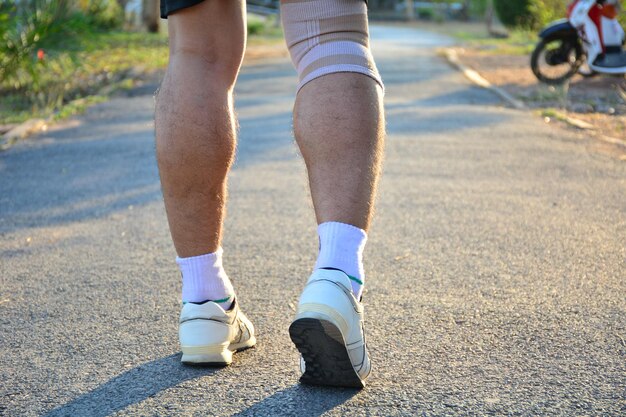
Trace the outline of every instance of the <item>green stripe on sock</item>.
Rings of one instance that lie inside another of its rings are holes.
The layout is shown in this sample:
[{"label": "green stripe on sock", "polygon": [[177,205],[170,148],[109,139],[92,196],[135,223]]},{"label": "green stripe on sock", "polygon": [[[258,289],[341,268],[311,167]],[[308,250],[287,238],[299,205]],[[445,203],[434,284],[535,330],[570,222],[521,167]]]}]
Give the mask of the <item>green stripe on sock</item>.
[{"label": "green stripe on sock", "polygon": [[347,275],[348,276],[350,280],[357,282],[359,285],[363,285],[363,282],[357,278],[353,276]]},{"label": "green stripe on sock", "polygon": [[[217,303],[224,303],[232,299],[232,296],[228,296],[228,297],[222,299],[216,300],[208,300],[206,301],[211,301]],[[187,301],[183,301],[182,304],[184,305],[188,303]]]}]

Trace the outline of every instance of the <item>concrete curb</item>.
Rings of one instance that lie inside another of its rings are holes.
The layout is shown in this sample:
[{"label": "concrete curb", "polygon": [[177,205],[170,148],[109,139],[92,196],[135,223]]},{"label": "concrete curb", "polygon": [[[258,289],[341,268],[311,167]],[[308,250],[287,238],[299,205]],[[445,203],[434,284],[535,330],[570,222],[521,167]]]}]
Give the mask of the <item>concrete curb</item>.
[{"label": "concrete curb", "polygon": [[0,137],[0,152],[8,149],[18,141],[38,132],[47,130],[49,122],[48,120],[36,118],[28,120],[22,123],[10,130]]},{"label": "concrete curb", "polygon": [[522,110],[527,109],[523,102],[518,100],[502,89],[493,85],[476,71],[466,66],[459,60],[457,52],[454,50],[446,47],[443,52],[449,63],[461,71],[464,75],[467,78],[475,84],[492,91],[503,99],[515,109]]},{"label": "concrete curb", "polygon": [[619,139],[603,135],[598,135],[598,139],[613,144],[626,148],[626,141]]},{"label": "concrete curb", "polygon": [[[528,110],[524,103],[518,100],[502,89],[492,84],[476,71],[464,65],[459,59],[457,52],[453,49],[449,48],[444,48],[443,53],[450,64],[460,70],[464,76],[477,85],[492,91],[506,101],[512,107],[519,110]],[[556,117],[571,126],[575,127],[582,130],[588,130],[593,131],[598,129],[594,125],[579,119],[571,117],[564,113],[557,112]],[[626,148],[626,141],[608,136],[600,135],[596,135],[597,139]]]}]

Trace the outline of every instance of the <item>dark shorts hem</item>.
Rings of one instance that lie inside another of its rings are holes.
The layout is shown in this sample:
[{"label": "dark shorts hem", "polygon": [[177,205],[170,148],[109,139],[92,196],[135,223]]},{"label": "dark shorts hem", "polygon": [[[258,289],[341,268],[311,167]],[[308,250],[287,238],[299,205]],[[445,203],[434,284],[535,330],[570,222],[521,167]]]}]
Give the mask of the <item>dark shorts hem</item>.
[{"label": "dark shorts hem", "polygon": [[[205,0],[160,0],[160,8],[161,18],[166,19],[171,14],[176,11],[199,4]],[[367,4],[369,0],[364,0]]]},{"label": "dark shorts hem", "polygon": [[205,0],[160,0],[160,8],[161,18],[166,19],[171,14],[176,11],[199,4]]}]

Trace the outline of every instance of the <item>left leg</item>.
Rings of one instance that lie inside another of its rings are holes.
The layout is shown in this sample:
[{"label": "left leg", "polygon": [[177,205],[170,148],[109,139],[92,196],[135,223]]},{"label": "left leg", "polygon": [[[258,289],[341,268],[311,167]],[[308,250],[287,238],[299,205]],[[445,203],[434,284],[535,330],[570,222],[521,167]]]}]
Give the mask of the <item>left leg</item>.
[{"label": "left leg", "polygon": [[245,40],[245,3],[241,0],[209,0],[203,1],[161,0],[169,19],[170,61],[157,101],[156,116],[156,139],[157,157],[167,216],[182,275],[183,289],[179,333],[183,362],[196,363],[230,364],[233,352],[255,345],[254,328],[241,311],[231,283],[222,265],[222,250],[220,246],[226,199],[226,179],[235,151],[235,119],[232,93],[243,55]]}]

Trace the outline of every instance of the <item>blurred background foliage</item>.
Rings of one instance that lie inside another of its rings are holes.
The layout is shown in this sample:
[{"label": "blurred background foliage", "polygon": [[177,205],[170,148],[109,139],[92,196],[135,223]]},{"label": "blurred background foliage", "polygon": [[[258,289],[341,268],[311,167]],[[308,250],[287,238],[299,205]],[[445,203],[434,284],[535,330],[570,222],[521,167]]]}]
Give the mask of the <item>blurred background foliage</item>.
[{"label": "blurred background foliage", "polygon": [[[138,73],[148,73],[165,68],[167,61],[167,36],[156,33],[162,25],[159,21],[158,0],[0,0],[0,124],[20,121],[33,116],[65,115],[64,106],[77,107],[76,101],[123,88],[131,87]],[[491,23],[496,16],[510,30],[509,44],[523,44],[520,50],[525,52],[536,39],[536,30],[555,19],[565,17],[568,0],[439,0],[425,1],[403,0],[369,0],[370,15],[374,18],[401,20],[416,19],[438,23],[454,20],[486,22],[488,28],[481,36],[487,38],[498,33],[492,30]],[[253,42],[266,37],[279,38],[280,34],[275,15],[268,18],[257,15],[248,21],[248,30]],[[273,15],[277,12],[279,0],[248,0],[248,8],[256,13]],[[467,35],[453,32],[452,35],[462,39]],[[619,19],[626,24],[623,12]]]},{"label": "blurred background foliage", "polygon": [[0,105],[0,117],[3,111],[16,114],[32,112],[36,113],[49,109],[57,108],[89,87],[99,74],[88,74],[90,70],[86,52],[90,49],[97,49],[102,34],[121,28],[124,22],[123,10],[117,2],[101,0],[19,0],[0,2],[0,94],[2,98]]},{"label": "blurred background foliage", "polygon": [[[63,117],[75,110],[79,111],[87,104],[113,92],[130,88],[137,82],[166,67],[168,55],[166,34],[157,33],[161,25],[158,10],[159,0],[0,0],[0,125],[20,122],[31,117]],[[266,33],[279,36],[274,20],[250,19],[250,33],[261,37]]]},{"label": "blurred background foliage", "polygon": [[[493,0],[496,12],[503,24],[511,28],[519,28],[531,30],[538,30],[554,20],[566,17],[566,10],[571,1],[561,0]],[[626,18],[622,12],[619,17],[621,24],[626,25]]]},{"label": "blurred background foliage", "polygon": [[532,30],[536,30],[541,28],[551,21],[560,18],[565,17],[566,11],[566,2],[561,0],[494,0],[494,4],[497,15],[505,26],[512,28],[520,28]]},{"label": "blurred background foliage", "polygon": [[[412,16],[419,19],[441,22],[452,19],[463,20],[483,20],[493,11],[503,24],[510,28],[532,30],[536,30],[553,20],[565,17],[567,7],[571,0],[433,0],[429,1],[409,0],[368,0],[370,11],[372,16],[383,18],[400,19]],[[622,23],[626,25],[626,19],[622,13],[620,18]],[[278,1],[276,0],[251,0],[255,1]],[[412,8],[413,13],[409,13]]]}]

